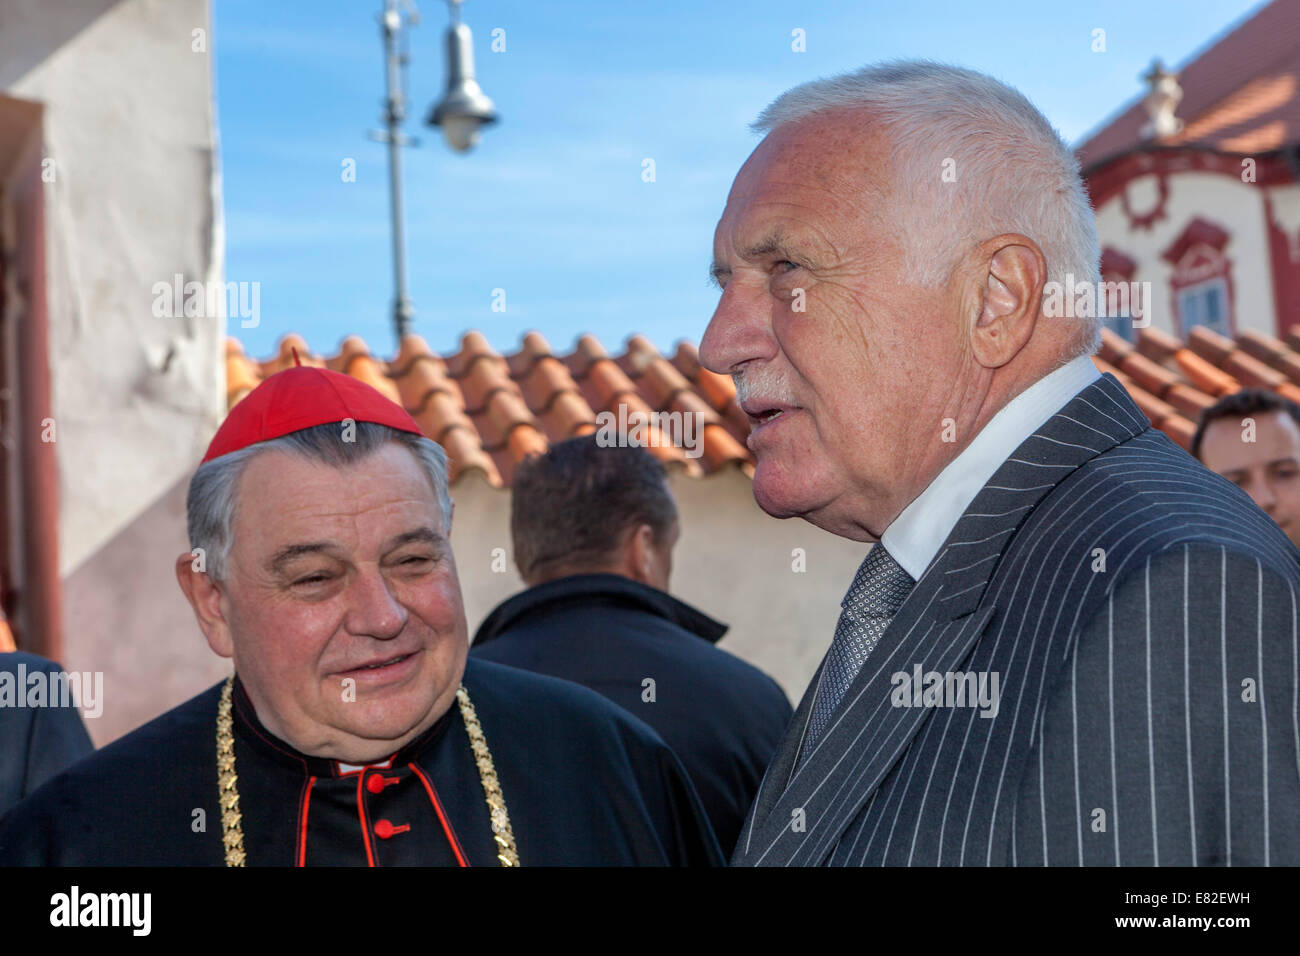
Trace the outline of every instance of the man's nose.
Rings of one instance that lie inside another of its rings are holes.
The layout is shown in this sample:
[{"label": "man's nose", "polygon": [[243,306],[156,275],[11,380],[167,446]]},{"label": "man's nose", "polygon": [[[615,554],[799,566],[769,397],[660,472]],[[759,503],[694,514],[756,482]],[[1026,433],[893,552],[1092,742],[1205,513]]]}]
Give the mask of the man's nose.
[{"label": "man's nose", "polygon": [[734,277],[724,290],[700,344],[699,357],[702,364],[716,374],[731,375],[747,362],[754,360],[771,360],[778,350],[771,328],[770,301],[761,289],[752,289]]},{"label": "man's nose", "polygon": [[407,619],[407,610],[394,596],[384,575],[376,568],[359,570],[350,590],[351,606],[345,621],[345,626],[349,633],[384,639],[394,638],[403,630]]}]

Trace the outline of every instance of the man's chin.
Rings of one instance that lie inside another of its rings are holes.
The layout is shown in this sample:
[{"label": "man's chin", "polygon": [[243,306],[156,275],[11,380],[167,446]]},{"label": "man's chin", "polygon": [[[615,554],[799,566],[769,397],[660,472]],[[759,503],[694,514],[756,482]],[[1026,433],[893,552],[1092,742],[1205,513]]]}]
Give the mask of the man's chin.
[{"label": "man's chin", "polygon": [[361,760],[336,757],[352,764],[384,759],[429,728],[454,705],[455,684],[438,693],[431,681],[426,680],[416,684],[369,693],[359,693],[354,700],[344,700],[337,704],[334,725],[343,735],[342,747]]},{"label": "man's chin", "polygon": [[345,715],[338,725],[342,738],[336,747],[334,758],[349,763],[367,763],[385,759],[432,726],[441,714],[435,713],[430,703],[422,708],[417,704],[391,705],[380,708],[360,708]]},{"label": "man's chin", "polygon": [[761,462],[756,469],[753,481],[753,492],[756,503],[766,513],[775,518],[783,518],[797,517],[807,513],[811,507],[806,500],[808,490],[806,484],[801,486],[787,473],[779,471]]}]

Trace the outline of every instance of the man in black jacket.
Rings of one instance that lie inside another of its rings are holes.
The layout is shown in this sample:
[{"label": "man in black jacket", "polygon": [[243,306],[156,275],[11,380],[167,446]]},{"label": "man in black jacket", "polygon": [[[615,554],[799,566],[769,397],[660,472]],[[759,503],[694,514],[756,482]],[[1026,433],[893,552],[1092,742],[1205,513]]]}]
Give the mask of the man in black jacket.
[{"label": "man in black jacket", "polygon": [[80,698],[80,679],[73,685],[55,662],[34,654],[14,651],[0,654],[0,817],[44,782],[95,750],[76,706],[81,702],[68,694],[69,687],[76,686]]},{"label": "man in black jacket", "polygon": [[694,783],[724,852],[732,850],[749,806],[792,712],[786,696],[772,679],[753,666],[714,646],[728,628],[666,592],[679,527],[676,508],[660,465],[646,450],[636,447],[602,447],[594,435],[559,443],[519,467],[513,483],[511,525],[516,564],[529,589],[507,600],[488,615],[475,636],[471,656],[578,682],[596,691],[652,726],[678,755]]}]

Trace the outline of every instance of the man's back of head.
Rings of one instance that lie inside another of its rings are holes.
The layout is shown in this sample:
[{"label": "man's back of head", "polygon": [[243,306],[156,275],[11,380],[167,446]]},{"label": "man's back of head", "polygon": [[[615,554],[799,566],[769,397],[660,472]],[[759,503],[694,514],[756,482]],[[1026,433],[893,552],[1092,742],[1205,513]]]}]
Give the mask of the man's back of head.
[{"label": "man's back of head", "polygon": [[671,552],[679,534],[677,511],[661,465],[644,448],[602,446],[594,435],[563,441],[521,464],[512,483],[511,531],[516,564],[524,581],[531,586],[575,574],[614,573],[666,591],[671,570]]}]

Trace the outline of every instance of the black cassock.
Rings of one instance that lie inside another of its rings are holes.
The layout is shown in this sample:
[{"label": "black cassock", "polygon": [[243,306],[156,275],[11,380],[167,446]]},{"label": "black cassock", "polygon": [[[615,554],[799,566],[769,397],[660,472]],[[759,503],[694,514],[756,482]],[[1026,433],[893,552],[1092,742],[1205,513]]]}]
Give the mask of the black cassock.
[{"label": "black cassock", "polygon": [[[722,856],[694,790],[675,756],[651,729],[585,688],[494,664],[469,660],[463,681],[479,718],[504,796],[521,865],[669,865],[722,864]],[[240,808],[248,865],[450,865],[499,866],[488,806],[464,722],[456,703],[434,726],[387,761],[360,769],[299,753],[264,729],[237,679],[232,705]],[[217,685],[87,758],[41,787],[0,821],[0,865],[222,865],[224,861],[216,766],[216,719],[221,686]]]}]

